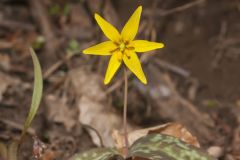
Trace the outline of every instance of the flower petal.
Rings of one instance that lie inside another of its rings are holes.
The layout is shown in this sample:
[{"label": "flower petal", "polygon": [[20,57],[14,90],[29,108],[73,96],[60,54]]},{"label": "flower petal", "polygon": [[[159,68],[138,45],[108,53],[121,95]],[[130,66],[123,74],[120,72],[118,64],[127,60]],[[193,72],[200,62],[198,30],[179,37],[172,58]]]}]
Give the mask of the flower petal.
[{"label": "flower petal", "polygon": [[135,49],[136,52],[145,52],[157,49],[165,47],[164,46],[164,44],[162,43],[152,42],[144,40],[134,40],[136,41],[132,41],[131,43]]},{"label": "flower petal", "polygon": [[111,41],[106,41],[104,42],[103,42],[88,48],[83,51],[84,54],[101,55],[109,55],[113,54],[110,52],[114,50],[118,47]]},{"label": "flower petal", "polygon": [[135,37],[137,33],[140,19],[141,14],[142,10],[142,6],[139,6],[135,11],[131,17],[130,17],[128,21],[125,25],[121,33],[121,35],[123,39],[124,40],[128,41],[132,41]]},{"label": "flower petal", "polygon": [[110,59],[106,73],[104,81],[104,84],[108,84],[111,80],[114,75],[120,66],[122,62],[123,61],[119,61],[118,54],[118,52],[114,52]]},{"label": "flower petal", "polygon": [[123,60],[125,64],[138,78],[142,83],[147,84],[147,81],[141,66],[141,64],[138,57],[136,53],[132,51],[128,51],[127,55],[125,54],[124,53]]},{"label": "flower petal", "polygon": [[109,23],[105,20],[99,15],[95,13],[95,18],[98,24],[102,30],[106,37],[113,41],[118,41],[120,39],[120,35],[116,28]]}]

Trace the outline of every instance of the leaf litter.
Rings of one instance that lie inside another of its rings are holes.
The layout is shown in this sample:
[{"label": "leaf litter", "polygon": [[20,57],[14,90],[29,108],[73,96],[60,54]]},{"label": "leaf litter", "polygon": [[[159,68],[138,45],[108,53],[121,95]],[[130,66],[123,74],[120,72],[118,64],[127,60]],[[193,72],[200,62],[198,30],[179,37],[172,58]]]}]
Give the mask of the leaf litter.
[{"label": "leaf litter", "polygon": [[[78,97],[77,105],[79,110],[79,114],[78,118],[79,122],[85,125],[88,125],[97,130],[101,136],[102,140],[104,144],[102,145],[110,147],[114,146],[114,142],[111,136],[114,129],[122,128],[122,119],[120,114],[118,114],[108,102],[107,96],[103,88],[102,82],[101,78],[97,75],[93,73],[88,72],[81,68],[70,71],[69,75],[71,84],[72,84],[72,88]],[[93,141],[97,146],[101,146],[99,137],[94,130],[87,130],[91,136]],[[134,126],[128,125],[129,131]]]}]

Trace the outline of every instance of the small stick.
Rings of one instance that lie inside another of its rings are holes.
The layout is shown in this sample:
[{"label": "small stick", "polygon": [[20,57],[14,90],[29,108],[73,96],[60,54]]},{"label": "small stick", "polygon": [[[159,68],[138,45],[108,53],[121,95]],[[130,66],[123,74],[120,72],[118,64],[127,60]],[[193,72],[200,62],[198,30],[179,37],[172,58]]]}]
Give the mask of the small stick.
[{"label": "small stick", "polygon": [[64,59],[58,61],[52,65],[44,72],[43,79],[45,80],[47,79],[60,67],[68,60],[72,58],[75,54],[73,53],[71,54],[67,54],[64,58]]},{"label": "small stick", "polygon": [[[166,16],[176,13],[181,12],[188,9],[198,5],[206,1],[207,0],[196,0],[194,1],[181,6],[165,11],[156,12],[156,16],[160,17],[165,16]],[[149,15],[152,13],[150,12],[152,11],[149,10],[145,11],[146,16],[147,15]]]},{"label": "small stick", "polygon": [[181,68],[177,66],[167,62],[159,59],[155,59],[154,62],[159,66],[163,68],[173,72],[182,76],[185,78],[188,78],[190,75],[190,73],[182,68]]},{"label": "small stick", "polygon": [[[10,126],[16,129],[23,130],[24,126],[13,121],[8,120],[4,119],[0,119],[0,122],[5,123],[5,124]],[[36,133],[36,132],[33,128],[29,127],[31,128],[28,128],[27,133],[31,135],[35,135]]]}]

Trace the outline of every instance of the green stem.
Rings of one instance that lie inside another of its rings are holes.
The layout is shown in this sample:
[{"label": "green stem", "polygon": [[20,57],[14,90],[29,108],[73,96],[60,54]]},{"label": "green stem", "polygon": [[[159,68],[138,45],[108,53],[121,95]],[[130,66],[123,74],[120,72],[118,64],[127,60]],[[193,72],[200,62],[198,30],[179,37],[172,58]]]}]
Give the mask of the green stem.
[{"label": "green stem", "polygon": [[124,102],[123,117],[123,124],[124,132],[125,148],[125,157],[129,156],[128,155],[128,150],[129,146],[128,139],[127,124],[127,106],[128,90],[128,83],[127,70],[125,66],[124,69],[124,82],[125,80],[124,89]]}]

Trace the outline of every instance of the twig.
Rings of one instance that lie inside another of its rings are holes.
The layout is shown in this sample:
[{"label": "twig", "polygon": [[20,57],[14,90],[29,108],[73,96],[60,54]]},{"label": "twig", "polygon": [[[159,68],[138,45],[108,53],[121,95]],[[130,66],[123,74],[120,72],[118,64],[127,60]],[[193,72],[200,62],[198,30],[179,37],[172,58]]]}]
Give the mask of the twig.
[{"label": "twig", "polygon": [[72,54],[67,54],[64,59],[58,61],[48,68],[45,72],[43,76],[44,81],[45,80],[50,76],[62,65],[68,60],[72,58],[75,54],[71,53]]},{"label": "twig", "polygon": [[175,96],[181,104],[189,109],[192,113],[192,114],[196,116],[196,118],[200,118],[201,116],[201,121],[207,126],[209,127],[212,126],[212,122],[211,121],[207,121],[208,117],[203,117],[202,113],[191,103],[179,94],[180,93],[176,90],[175,86],[170,77],[168,74],[164,74],[162,75],[165,80],[165,81],[167,84],[167,85],[171,90]]},{"label": "twig", "polygon": [[226,21],[222,21],[219,35],[218,37],[216,46],[214,47],[215,53],[216,51],[215,55],[214,60],[213,60],[211,65],[213,69],[216,69],[218,66],[224,54],[225,50],[225,48],[228,46],[224,44],[225,42],[225,40],[227,32],[227,25]]},{"label": "twig", "polygon": [[24,22],[19,22],[11,20],[7,20],[0,17],[0,26],[3,27],[14,30],[18,29],[28,31],[34,31],[35,29],[35,28],[32,24]]},{"label": "twig", "polygon": [[[14,128],[21,130],[23,130],[24,126],[13,121],[8,120],[4,119],[0,119],[1,122],[6,124]],[[35,135],[36,132],[35,131],[33,128],[29,128],[27,131],[27,133],[29,133],[31,135]]]},{"label": "twig", "polygon": [[[8,49],[13,47],[13,43],[11,42],[4,41],[0,41],[0,49]],[[1,21],[0,24],[1,26]]]},{"label": "twig", "polygon": [[[166,16],[180,12],[181,12],[188,9],[198,5],[206,1],[207,0],[196,0],[194,1],[181,6],[168,10],[164,11],[156,12],[155,16],[159,17]],[[144,14],[146,15],[150,15],[151,13],[151,11],[150,10],[146,10]]]},{"label": "twig", "polygon": [[184,77],[184,78],[188,78],[190,75],[190,73],[183,69],[179,67],[169,63],[165,61],[163,61],[159,59],[154,59],[154,61],[158,66],[163,67],[163,68],[178,74]]},{"label": "twig", "polygon": [[41,0],[29,0],[29,2],[31,6],[32,12],[35,18],[35,20],[39,25],[42,33],[46,39],[45,47],[46,51],[46,52],[44,55],[46,60],[48,60],[46,65],[51,62],[56,60],[57,59],[56,54],[56,50],[58,45],[58,41],[56,37],[55,36],[54,31],[53,29],[47,13],[48,13]]}]

